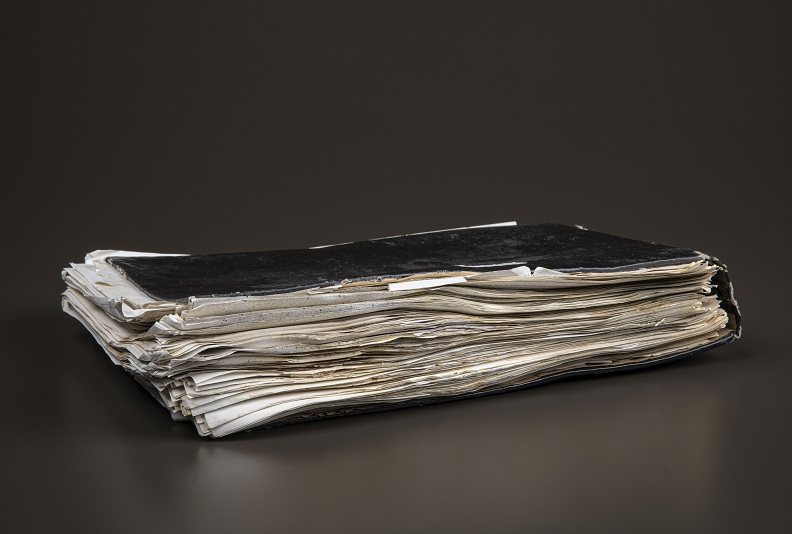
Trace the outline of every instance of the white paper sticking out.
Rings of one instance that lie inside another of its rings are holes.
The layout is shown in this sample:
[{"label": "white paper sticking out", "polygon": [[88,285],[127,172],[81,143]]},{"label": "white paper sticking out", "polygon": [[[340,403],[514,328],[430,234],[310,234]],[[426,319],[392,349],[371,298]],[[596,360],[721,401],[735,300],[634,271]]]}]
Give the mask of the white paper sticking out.
[{"label": "white paper sticking out", "polygon": [[510,262],[490,264],[468,265],[459,264],[455,267],[468,268],[480,268],[501,267],[505,267],[513,265],[523,265],[526,263],[523,261],[519,261],[515,262]]},{"label": "white paper sticking out", "polygon": [[438,233],[461,230],[484,228],[496,227],[513,226],[517,225],[516,221],[510,221],[508,222],[504,222],[473,226],[447,229],[415,233],[384,237],[372,239],[370,240],[372,241],[416,235],[422,235],[434,233]]},{"label": "white paper sticking out", "polygon": [[418,289],[423,289],[467,282],[466,278],[462,276],[456,277],[448,277],[433,279],[418,280],[393,283],[388,284],[389,291],[411,290]]},{"label": "white paper sticking out", "polygon": [[541,267],[535,267],[533,274],[535,276],[545,276],[549,277],[556,276],[564,276],[564,273],[558,271],[545,268]]},{"label": "white paper sticking out", "polygon": [[[473,226],[447,229],[398,235],[370,239],[372,241],[417,235],[421,235],[433,233],[437,233],[460,230],[495,227],[512,226],[517,226],[516,220],[507,222],[504,222]],[[311,249],[319,249],[350,244],[353,242],[341,243],[309,247]]]},{"label": "white paper sticking out", "polygon": [[484,272],[468,276],[469,280],[477,280],[494,279],[508,277],[513,277],[517,276],[522,277],[528,277],[532,276],[531,269],[524,265],[510,269]]},{"label": "white paper sticking out", "polygon": [[530,268],[526,266],[521,266],[510,270],[518,276],[532,276],[532,274]]},{"label": "white paper sticking out", "polygon": [[122,302],[121,305],[122,316],[130,318],[137,317],[141,316],[148,311],[144,309],[134,309],[129,306],[126,302]]},{"label": "white paper sticking out", "polygon": [[343,242],[345,243],[340,243],[327,245],[323,245],[319,246],[309,247],[311,249],[319,249],[337,246],[352,244],[354,242]]}]

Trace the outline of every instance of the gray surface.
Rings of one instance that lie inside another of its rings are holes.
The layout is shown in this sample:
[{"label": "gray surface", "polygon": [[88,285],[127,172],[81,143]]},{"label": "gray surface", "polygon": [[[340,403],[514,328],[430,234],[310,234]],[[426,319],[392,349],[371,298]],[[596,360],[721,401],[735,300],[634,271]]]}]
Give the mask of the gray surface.
[{"label": "gray surface", "polygon": [[[2,473],[3,523],[15,531],[139,532],[144,531],[416,531],[700,532],[787,531],[792,442],[787,297],[789,263],[787,199],[780,188],[790,178],[790,39],[786,4],[667,3],[651,9],[630,2],[597,4],[381,5],[362,2],[272,7],[238,3],[232,8],[168,5],[139,11],[69,5],[3,14],[3,89],[4,265]],[[494,397],[280,428],[216,441],[200,440],[190,426],[176,423],[123,371],[113,366],[78,323],[59,311],[60,267],[97,248],[199,253],[301,247],[513,219],[525,222],[553,221],[706,251],[727,262],[744,316],[744,339],[688,361],[625,374],[573,380]]]}]

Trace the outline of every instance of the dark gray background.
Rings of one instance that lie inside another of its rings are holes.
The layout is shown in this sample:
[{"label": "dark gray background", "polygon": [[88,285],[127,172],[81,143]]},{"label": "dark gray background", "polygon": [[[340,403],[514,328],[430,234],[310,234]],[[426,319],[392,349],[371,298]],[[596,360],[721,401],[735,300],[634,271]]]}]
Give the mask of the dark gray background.
[{"label": "dark gray background", "polygon": [[[344,2],[89,4],[71,2],[5,7],[0,18],[2,46],[3,305],[2,310],[2,521],[14,531],[381,531],[699,532],[786,531],[792,474],[787,283],[790,266],[787,183],[792,175],[790,12],[786,2],[623,2]],[[113,366],[80,325],[59,310],[60,268],[97,248],[196,253],[294,248],[513,219],[523,222],[552,221],[707,251],[728,263],[745,318],[744,339],[691,360],[640,372],[567,381],[507,395],[261,431],[217,441],[200,440],[191,426],[176,423],[122,370]]]}]

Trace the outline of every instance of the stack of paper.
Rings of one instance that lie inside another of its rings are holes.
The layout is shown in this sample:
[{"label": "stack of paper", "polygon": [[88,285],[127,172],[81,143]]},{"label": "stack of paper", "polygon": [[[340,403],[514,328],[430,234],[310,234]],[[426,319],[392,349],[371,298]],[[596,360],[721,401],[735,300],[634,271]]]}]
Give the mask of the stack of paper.
[{"label": "stack of paper", "polygon": [[723,267],[704,254],[557,225],[495,226],[398,237],[305,250],[199,256],[160,255],[121,251],[95,251],[62,272],[68,286],[63,297],[63,309],[83,323],[114,362],[129,372],[179,419],[191,419],[201,435],[222,436],[253,427],[500,391],[571,373],[653,363],[726,342],[739,334],[739,316]]}]

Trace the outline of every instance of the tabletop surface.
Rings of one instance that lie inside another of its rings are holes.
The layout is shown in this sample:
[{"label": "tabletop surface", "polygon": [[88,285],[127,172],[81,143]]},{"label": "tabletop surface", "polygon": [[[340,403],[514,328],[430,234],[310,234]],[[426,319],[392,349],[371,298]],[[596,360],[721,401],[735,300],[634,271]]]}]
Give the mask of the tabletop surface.
[{"label": "tabletop surface", "polygon": [[[2,332],[2,520],[14,532],[169,532],[515,532],[785,532],[792,438],[786,274],[790,261],[785,183],[791,174],[789,9],[785,3],[723,4],[672,2],[647,8],[631,2],[513,3],[250,2],[229,4],[83,5],[22,6],[2,17],[4,230]],[[81,325],[60,311],[61,269],[96,248],[198,254],[298,248],[512,220],[522,223],[555,222],[706,252],[727,263],[744,318],[742,339],[693,358],[640,371],[572,379],[503,395],[255,431],[216,440],[201,439],[190,424],[177,423],[127,374],[113,365]]]}]

